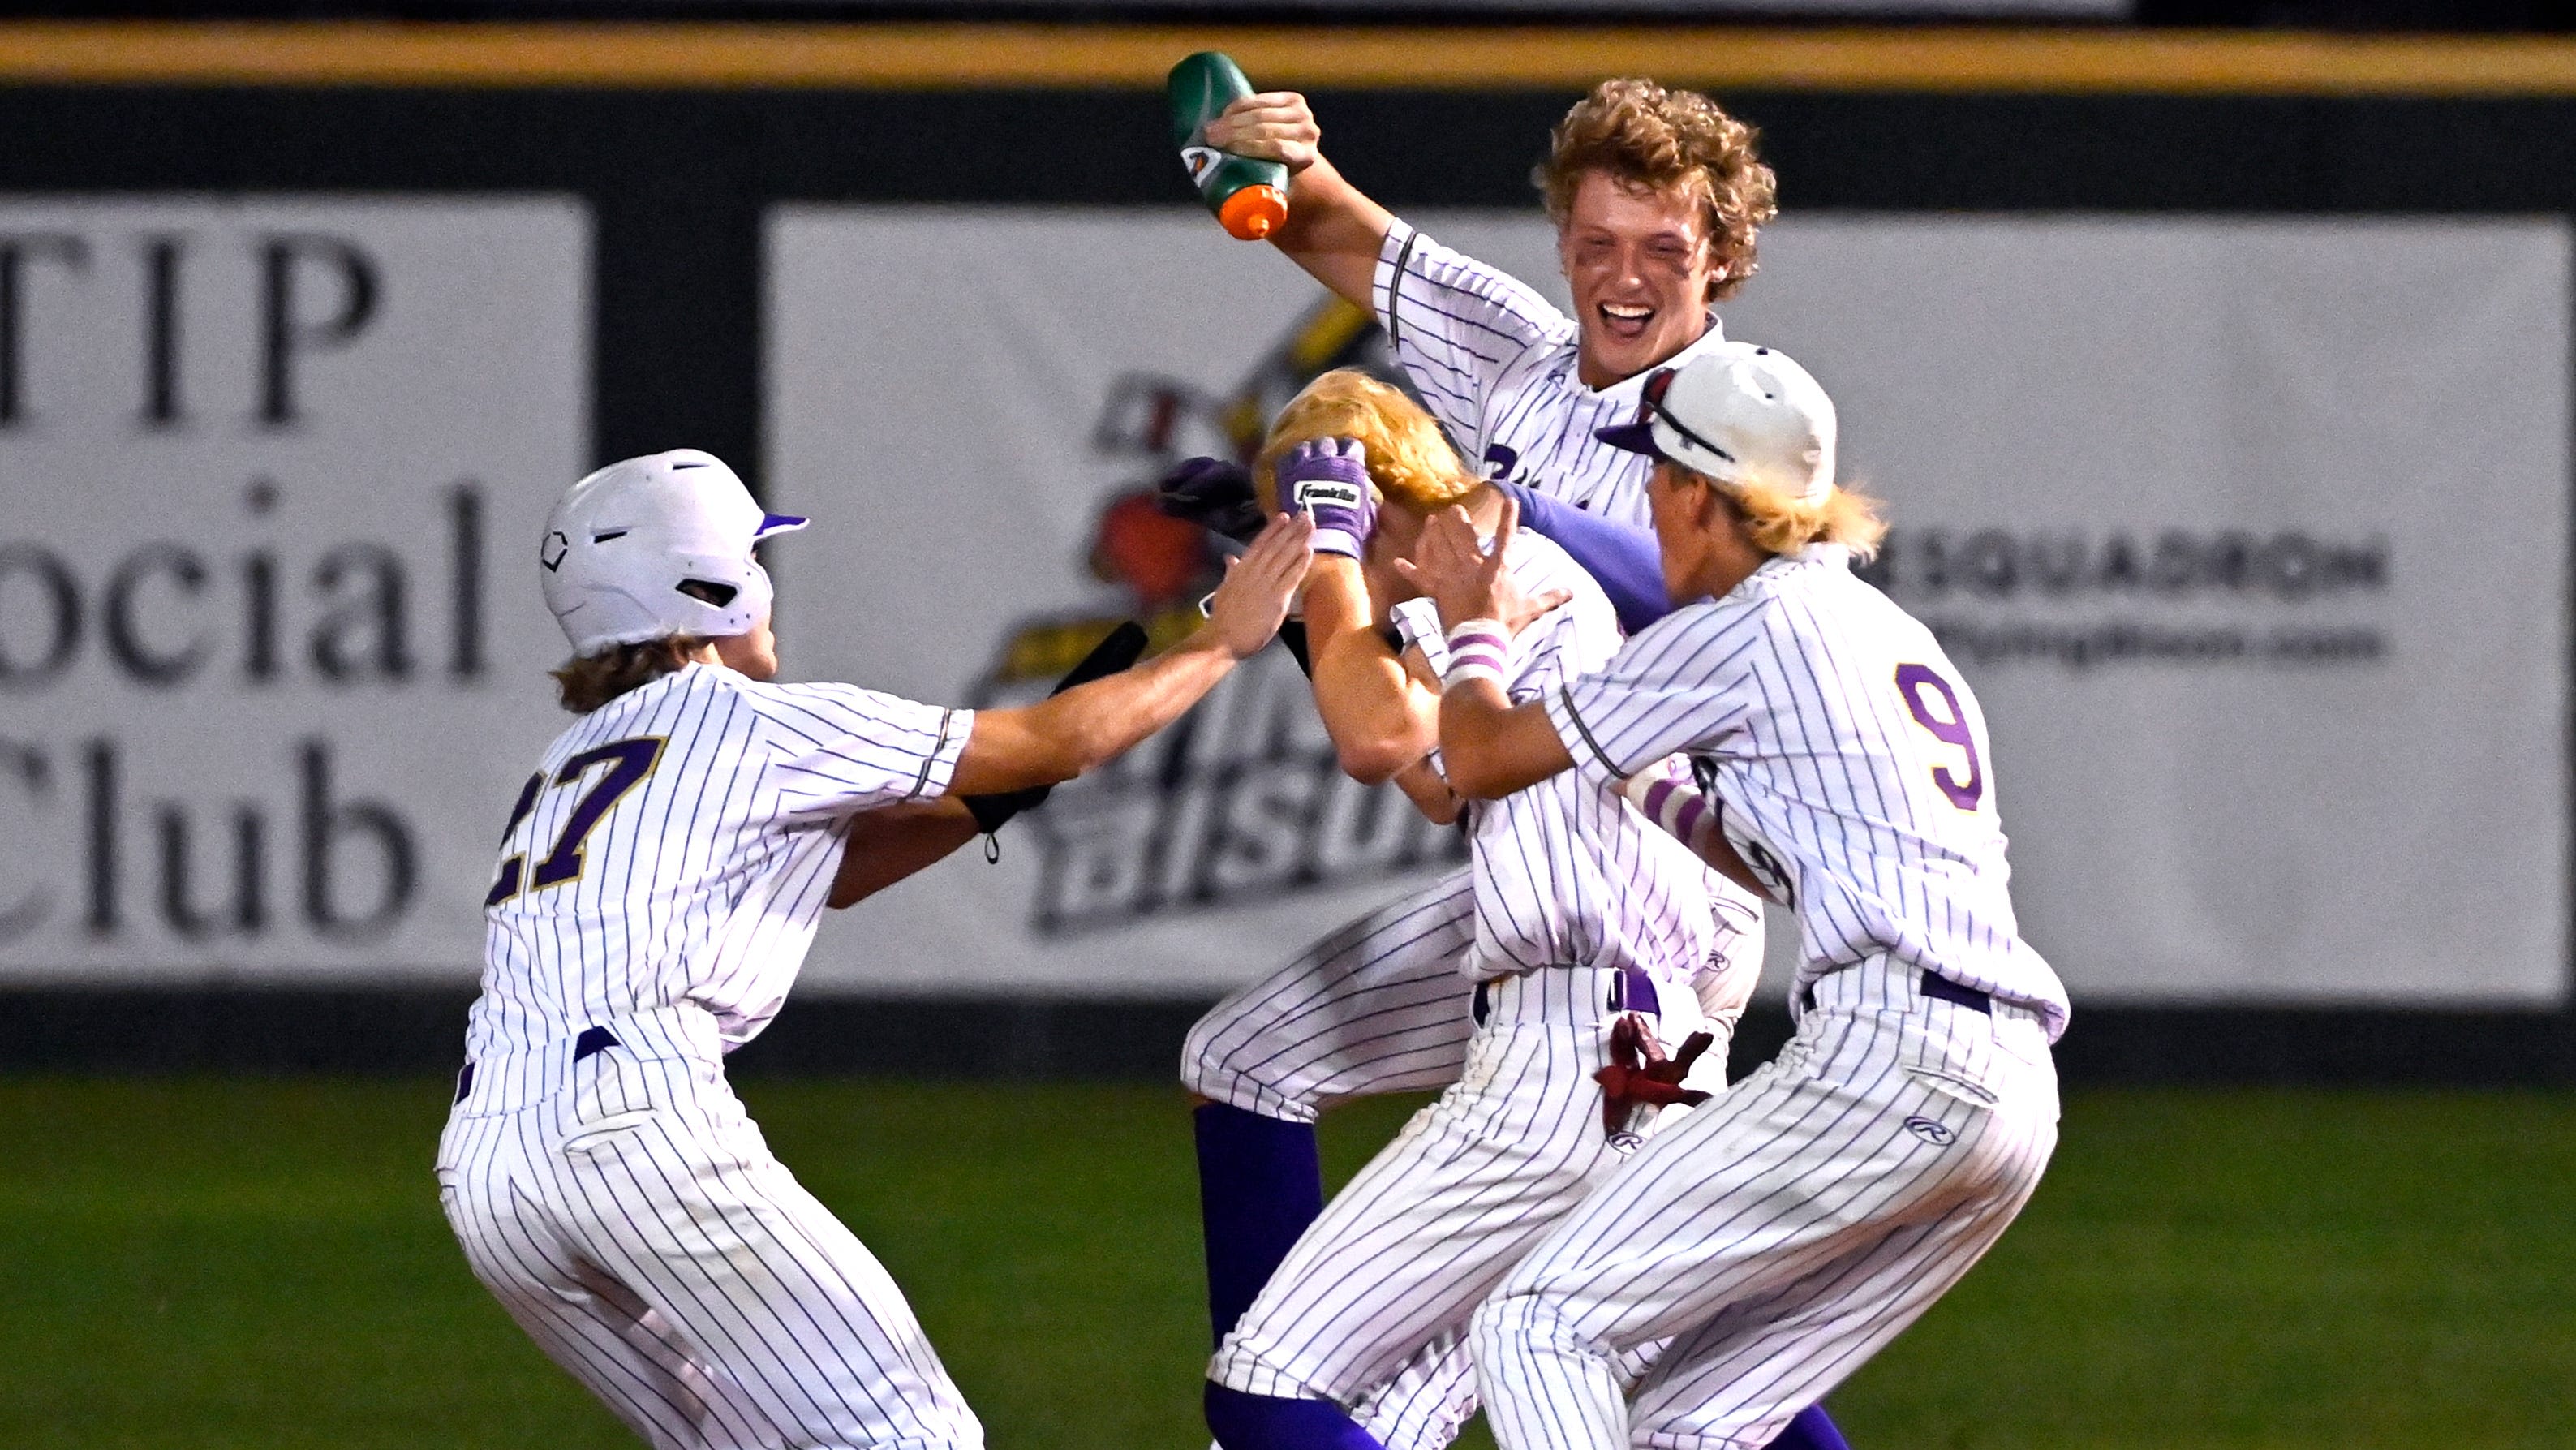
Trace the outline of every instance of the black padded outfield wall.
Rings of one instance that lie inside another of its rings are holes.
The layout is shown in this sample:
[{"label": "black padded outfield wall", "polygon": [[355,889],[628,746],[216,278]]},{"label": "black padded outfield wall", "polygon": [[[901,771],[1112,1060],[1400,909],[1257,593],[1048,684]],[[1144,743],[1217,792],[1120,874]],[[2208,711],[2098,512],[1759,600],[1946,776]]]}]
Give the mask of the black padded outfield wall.
[{"label": "black padded outfield wall", "polygon": [[[1315,361],[1370,354],[1291,269],[1192,212],[1152,92],[234,89],[0,88],[0,167],[0,552],[0,1061],[26,1066],[433,1066],[449,1061],[480,935],[475,904],[510,789],[555,725],[539,672],[558,651],[521,547],[555,489],[593,461],[687,443],[711,448],[824,527],[777,551],[790,667],[943,698],[1008,698],[1088,623],[1169,602],[1116,503],[1168,451],[1223,446],[1226,410]],[[2566,786],[2569,266],[2576,102],[1735,92],[1723,98],[1763,126],[1786,209],[1729,327],[1799,352],[1843,398],[1850,459],[1895,505],[1886,587],[1947,632],[1988,706],[2031,930],[2078,991],[2074,1076],[2548,1080],[2569,1067]],[[1254,671],[1190,729],[1008,833],[1001,866],[963,858],[826,926],[800,999],[744,1066],[937,1070],[919,1025],[963,1005],[1010,1039],[1012,1071],[1156,1072],[1193,1007],[1447,856],[1451,844],[1333,782],[1288,680]],[[1550,287],[1527,171],[1568,92],[1316,91],[1335,160],[1375,195]]]}]

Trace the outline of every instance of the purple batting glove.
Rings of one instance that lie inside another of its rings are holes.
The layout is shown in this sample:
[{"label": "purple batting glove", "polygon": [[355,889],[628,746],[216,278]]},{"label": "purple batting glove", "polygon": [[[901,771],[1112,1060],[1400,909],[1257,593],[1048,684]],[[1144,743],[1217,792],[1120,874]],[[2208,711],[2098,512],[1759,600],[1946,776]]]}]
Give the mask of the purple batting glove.
[{"label": "purple batting glove", "polygon": [[1316,554],[1332,553],[1359,560],[1374,528],[1375,508],[1366,466],[1364,445],[1357,439],[1328,438],[1297,444],[1275,467],[1280,500],[1286,511],[1311,513],[1315,526],[1310,548]]}]

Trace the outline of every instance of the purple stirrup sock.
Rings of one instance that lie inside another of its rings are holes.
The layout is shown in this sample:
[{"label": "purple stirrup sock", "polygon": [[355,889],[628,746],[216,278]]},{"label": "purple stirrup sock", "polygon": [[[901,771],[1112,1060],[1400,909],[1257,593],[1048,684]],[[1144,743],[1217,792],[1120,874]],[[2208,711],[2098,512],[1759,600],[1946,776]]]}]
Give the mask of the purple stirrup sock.
[{"label": "purple stirrup sock", "polygon": [[1356,1424],[1338,1405],[1320,1400],[1250,1395],[1211,1382],[1206,1388],[1205,1412],[1208,1425],[1223,1450],[1385,1450],[1380,1441]]},{"label": "purple stirrup sock", "polygon": [[1847,1441],[1819,1403],[1800,1411],[1769,1445],[1766,1450],[1852,1450]]},{"label": "purple stirrup sock", "polygon": [[1303,1231],[1322,1212],[1323,1196],[1316,1133],[1313,1125],[1269,1118],[1224,1104],[1209,1103],[1194,1110],[1210,1315],[1214,1341],[1221,1343]]}]

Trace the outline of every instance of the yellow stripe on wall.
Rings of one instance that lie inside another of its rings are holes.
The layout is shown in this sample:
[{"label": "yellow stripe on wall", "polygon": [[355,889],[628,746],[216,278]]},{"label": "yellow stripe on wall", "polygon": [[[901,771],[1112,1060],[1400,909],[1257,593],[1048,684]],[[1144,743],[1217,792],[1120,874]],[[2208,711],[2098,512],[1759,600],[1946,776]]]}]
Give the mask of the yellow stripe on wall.
[{"label": "yellow stripe on wall", "polygon": [[2370,37],[2311,34],[2088,30],[1511,27],[1490,29],[979,25],[521,24],[28,22],[0,24],[0,84],[430,87],[794,88],[1159,87],[1167,67],[1192,49],[1226,49],[1263,85],[1362,88],[1581,88],[1606,75],[1643,72],[1676,83],[1758,90],[2440,96],[2576,96],[2576,40],[2547,37]]}]

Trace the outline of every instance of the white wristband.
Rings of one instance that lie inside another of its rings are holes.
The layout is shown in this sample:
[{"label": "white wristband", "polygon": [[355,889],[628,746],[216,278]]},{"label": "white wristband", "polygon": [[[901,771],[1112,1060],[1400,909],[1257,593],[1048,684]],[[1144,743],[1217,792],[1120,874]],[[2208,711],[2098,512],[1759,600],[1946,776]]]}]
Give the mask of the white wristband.
[{"label": "white wristband", "polygon": [[1328,554],[1360,561],[1364,556],[1364,549],[1357,537],[1344,530],[1319,527],[1311,534],[1309,548],[1311,554]]},{"label": "white wristband", "polygon": [[1509,633],[1499,620],[1483,618],[1467,620],[1449,630],[1446,641],[1449,658],[1443,673],[1444,688],[1453,687],[1469,679],[1487,679],[1502,685],[1509,656]]}]

